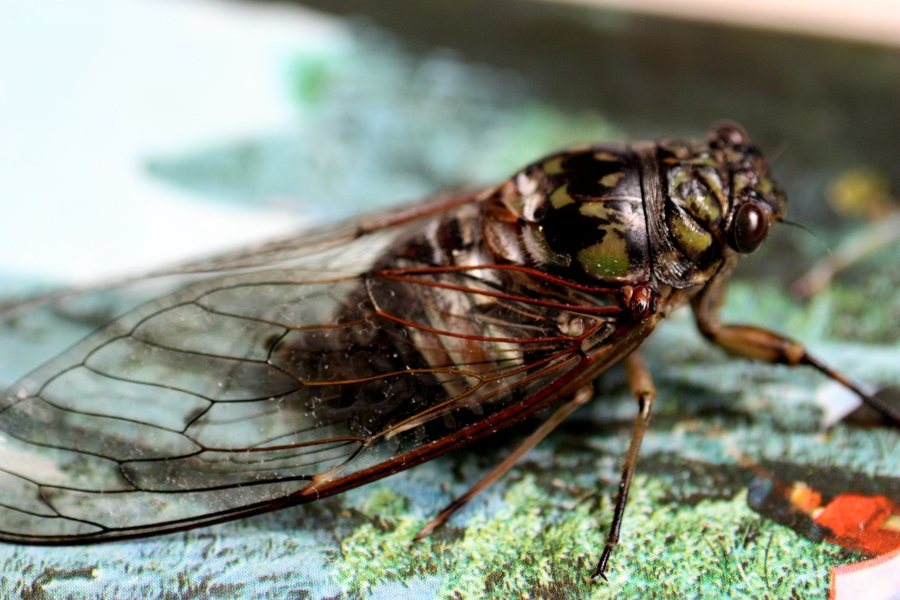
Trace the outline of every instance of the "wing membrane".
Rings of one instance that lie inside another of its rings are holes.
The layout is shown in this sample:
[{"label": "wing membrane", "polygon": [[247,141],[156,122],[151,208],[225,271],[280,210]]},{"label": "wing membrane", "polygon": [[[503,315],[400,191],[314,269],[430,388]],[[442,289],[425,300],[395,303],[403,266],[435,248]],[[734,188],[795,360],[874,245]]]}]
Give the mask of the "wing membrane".
[{"label": "wing membrane", "polygon": [[[242,255],[236,254],[166,274],[165,295],[131,309],[15,384],[0,397],[0,539],[13,542],[76,543],[162,533],[316,498],[413,464],[534,411],[619,358],[633,343],[612,343],[630,335],[635,341],[648,332],[627,322],[612,293],[582,291],[534,274],[490,264],[469,268],[444,268],[408,255],[390,259],[391,270],[380,265],[393,248],[422,228],[422,221],[404,219],[374,227],[343,227],[309,241],[278,244]],[[540,282],[541,294],[510,293],[508,282],[525,277]]]}]

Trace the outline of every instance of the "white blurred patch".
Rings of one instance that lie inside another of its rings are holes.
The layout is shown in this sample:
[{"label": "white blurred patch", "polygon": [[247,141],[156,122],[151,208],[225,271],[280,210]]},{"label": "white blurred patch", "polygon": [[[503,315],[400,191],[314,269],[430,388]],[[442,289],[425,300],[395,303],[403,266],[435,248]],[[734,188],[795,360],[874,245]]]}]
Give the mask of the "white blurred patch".
[{"label": "white blurred patch", "polygon": [[818,388],[815,395],[815,402],[823,412],[821,423],[822,428],[830,428],[863,404],[862,400],[854,393],[839,383],[831,381]]},{"label": "white blurred patch", "polygon": [[900,551],[896,551],[889,554],[855,564],[838,566],[832,569],[832,582],[831,598],[835,600],[900,600]]},{"label": "white blurred patch", "polygon": [[301,218],[283,211],[244,208],[205,201],[149,179],[142,164],[151,156],[284,127],[297,117],[289,95],[288,62],[304,50],[339,47],[347,42],[339,22],[316,13],[293,7],[200,0],[82,0],[5,0],[0,3],[0,271],[60,282],[86,282],[145,270],[286,233],[299,225]]}]

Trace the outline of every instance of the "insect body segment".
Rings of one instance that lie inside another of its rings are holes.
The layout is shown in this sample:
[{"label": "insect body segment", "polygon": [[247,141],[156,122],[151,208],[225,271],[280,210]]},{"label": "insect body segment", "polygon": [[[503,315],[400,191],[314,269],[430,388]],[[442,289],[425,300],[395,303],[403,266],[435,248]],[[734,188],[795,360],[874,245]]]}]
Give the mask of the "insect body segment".
[{"label": "insect body segment", "polygon": [[497,255],[512,262],[533,265],[580,281],[640,282],[649,280],[649,250],[639,170],[633,152],[623,146],[599,146],[563,152],[525,169],[501,187],[489,201],[485,230],[486,245]]},{"label": "insect body segment", "polygon": [[635,284],[656,281],[679,289],[705,283],[722,265],[730,248],[745,253],[756,249],[765,238],[769,220],[779,220],[785,208],[784,194],[769,174],[765,160],[741,133],[726,127],[710,136],[706,144],[686,139],[627,145],[609,144],[579,148],[553,155],[527,168],[500,187],[488,201],[485,229],[486,246],[496,255],[514,263],[533,265],[578,281],[599,281]]}]

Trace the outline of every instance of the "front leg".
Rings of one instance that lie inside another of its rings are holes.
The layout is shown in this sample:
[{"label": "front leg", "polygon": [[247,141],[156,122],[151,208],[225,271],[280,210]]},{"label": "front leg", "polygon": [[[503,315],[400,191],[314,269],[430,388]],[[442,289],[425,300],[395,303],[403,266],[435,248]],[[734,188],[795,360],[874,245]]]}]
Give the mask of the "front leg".
[{"label": "front leg", "polygon": [[691,302],[698,328],[705,337],[732,355],[771,363],[785,364],[789,366],[809,365],[856,393],[867,404],[900,424],[900,410],[885,402],[856,382],[809,354],[804,345],[767,330],[753,326],[723,324],[718,317],[718,310],[724,298],[725,278],[719,277],[707,285]]}]

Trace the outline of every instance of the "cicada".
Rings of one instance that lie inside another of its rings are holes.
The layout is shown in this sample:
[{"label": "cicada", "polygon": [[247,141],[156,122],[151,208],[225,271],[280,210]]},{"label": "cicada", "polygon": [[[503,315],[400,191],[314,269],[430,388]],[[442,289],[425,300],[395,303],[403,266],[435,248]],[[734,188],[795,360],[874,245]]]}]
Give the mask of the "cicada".
[{"label": "cicada", "polygon": [[[732,354],[773,363],[813,366],[897,419],[897,414],[857,384],[810,356],[801,344],[756,327],[722,324],[716,315],[730,274],[739,258],[758,249],[786,210],[785,196],[762,153],[736,124],[721,124],[700,141],[674,139],[577,147],[544,157],[495,187],[369,216],[250,249],[200,261],[117,286],[118,291],[155,289],[156,298],[125,311],[15,384],[0,397],[0,540],[13,543],[79,544],[155,535],[211,524],[319,499],[411,467],[556,406],[555,412],[508,459],[422,531],[427,534],[470,497],[501,474],[575,408],[593,398],[592,380],[622,362],[639,408],[622,475],[613,522],[594,577],[603,575],[618,537],[629,489],[656,392],[637,350],[663,318],[689,303],[701,333]],[[7,308],[7,316],[66,300],[59,295]]]}]

